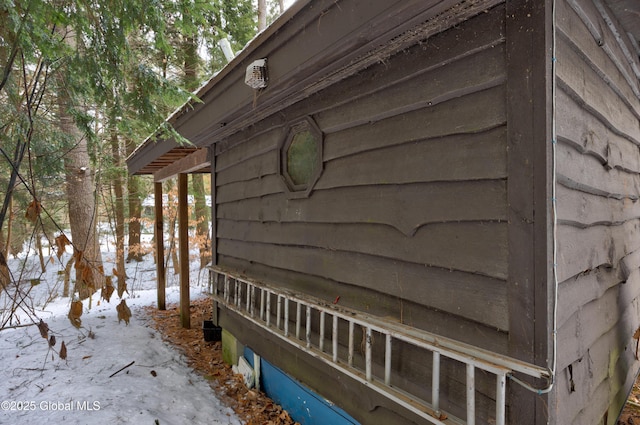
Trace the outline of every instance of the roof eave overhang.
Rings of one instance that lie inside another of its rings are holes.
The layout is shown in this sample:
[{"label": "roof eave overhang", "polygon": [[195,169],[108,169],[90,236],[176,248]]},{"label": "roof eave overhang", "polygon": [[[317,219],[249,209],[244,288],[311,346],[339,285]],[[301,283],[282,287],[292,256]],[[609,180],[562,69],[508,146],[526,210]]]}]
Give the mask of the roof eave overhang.
[{"label": "roof eave overhang", "polygon": [[[169,117],[168,122],[193,145],[182,146],[173,140],[159,140],[147,139],[127,160],[130,174],[154,174],[171,162],[193,153],[197,149],[220,142],[228,136],[297,102],[375,63],[383,61],[391,55],[415,43],[484,11],[505,0],[390,0],[337,2],[333,0],[299,0],[273,24],[257,36],[224,68],[203,85],[196,93],[201,103],[187,103]],[[637,41],[640,33],[637,23],[640,6],[633,0],[604,0],[619,21],[624,22],[627,33]],[[267,58],[269,81],[267,88],[255,91],[244,83],[245,70],[255,59]]]}]

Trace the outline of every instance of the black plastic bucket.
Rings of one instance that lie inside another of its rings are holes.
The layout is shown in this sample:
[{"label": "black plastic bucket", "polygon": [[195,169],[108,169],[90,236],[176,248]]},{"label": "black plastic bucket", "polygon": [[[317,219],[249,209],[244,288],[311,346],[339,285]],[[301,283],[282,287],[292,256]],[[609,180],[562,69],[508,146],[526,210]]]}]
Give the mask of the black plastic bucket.
[{"label": "black plastic bucket", "polygon": [[207,342],[213,342],[220,341],[221,339],[222,328],[214,324],[213,321],[205,320],[202,327],[203,331],[204,341]]}]

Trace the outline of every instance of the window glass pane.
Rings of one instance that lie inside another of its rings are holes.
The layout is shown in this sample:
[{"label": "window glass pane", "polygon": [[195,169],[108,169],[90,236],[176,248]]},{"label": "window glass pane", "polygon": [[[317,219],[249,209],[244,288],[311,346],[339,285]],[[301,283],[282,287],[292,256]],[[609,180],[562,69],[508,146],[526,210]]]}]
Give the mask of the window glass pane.
[{"label": "window glass pane", "polygon": [[295,134],[287,151],[287,172],[292,182],[296,185],[303,185],[309,183],[318,163],[318,146],[311,131],[304,131]]}]

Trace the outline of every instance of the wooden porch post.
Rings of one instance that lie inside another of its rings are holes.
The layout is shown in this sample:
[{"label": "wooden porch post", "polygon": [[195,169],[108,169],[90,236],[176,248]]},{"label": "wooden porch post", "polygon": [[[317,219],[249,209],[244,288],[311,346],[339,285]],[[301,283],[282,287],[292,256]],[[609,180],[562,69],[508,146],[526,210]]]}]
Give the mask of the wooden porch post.
[{"label": "wooden porch post", "polygon": [[159,310],[166,310],[166,299],[165,295],[166,281],[166,276],[164,260],[164,244],[163,231],[164,227],[163,222],[163,204],[162,199],[163,195],[162,182],[154,182],[155,213],[155,248],[156,256],[157,278],[157,304]]},{"label": "wooden porch post", "polygon": [[[215,144],[210,146],[208,152],[210,162],[211,182],[211,247],[212,251],[211,260],[211,264],[214,266],[218,264],[217,253],[217,235],[216,196],[217,192],[216,185],[216,167]],[[218,303],[214,299],[213,303],[212,320],[216,325],[219,325],[218,308]]]},{"label": "wooden porch post", "polygon": [[190,329],[190,315],[189,256],[188,223],[188,202],[187,198],[188,188],[188,174],[180,173],[178,176],[178,217],[179,239],[180,285],[180,315],[181,327]]}]

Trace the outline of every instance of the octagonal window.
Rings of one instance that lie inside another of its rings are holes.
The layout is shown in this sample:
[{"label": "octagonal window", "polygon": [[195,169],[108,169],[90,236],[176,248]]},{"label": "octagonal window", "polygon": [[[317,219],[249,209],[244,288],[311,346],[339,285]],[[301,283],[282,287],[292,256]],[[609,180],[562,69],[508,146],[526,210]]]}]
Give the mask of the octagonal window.
[{"label": "octagonal window", "polygon": [[287,157],[287,172],[294,185],[307,185],[310,181],[313,175],[318,161],[318,156],[319,150],[313,134],[309,130],[305,130],[294,135],[286,153]]},{"label": "octagonal window", "polygon": [[292,192],[303,192],[303,194],[308,194],[317,180],[322,170],[322,134],[314,122],[308,117],[303,120],[293,125],[288,129],[286,137],[282,146],[280,171],[288,189]]}]

